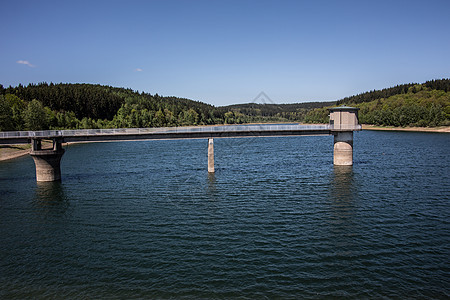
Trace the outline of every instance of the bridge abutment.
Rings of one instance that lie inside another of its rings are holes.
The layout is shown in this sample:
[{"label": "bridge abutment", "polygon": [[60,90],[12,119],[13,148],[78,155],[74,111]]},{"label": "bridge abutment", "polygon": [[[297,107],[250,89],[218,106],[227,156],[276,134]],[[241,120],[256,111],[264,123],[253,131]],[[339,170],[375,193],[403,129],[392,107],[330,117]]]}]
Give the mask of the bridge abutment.
[{"label": "bridge abutment", "polygon": [[53,145],[52,149],[42,149],[42,143],[40,139],[32,139],[32,148],[30,154],[32,156],[35,163],[36,171],[36,180],[39,182],[61,181],[61,173],[60,162],[63,155],[65,151],[62,147],[62,139],[53,139]]}]

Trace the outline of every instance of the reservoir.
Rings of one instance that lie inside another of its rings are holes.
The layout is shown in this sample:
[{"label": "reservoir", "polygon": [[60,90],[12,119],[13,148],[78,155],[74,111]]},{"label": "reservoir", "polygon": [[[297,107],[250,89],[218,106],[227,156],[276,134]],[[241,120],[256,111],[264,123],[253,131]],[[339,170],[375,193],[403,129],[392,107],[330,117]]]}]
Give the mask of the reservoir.
[{"label": "reservoir", "polygon": [[207,139],[167,140],[74,144],[68,146],[62,160],[62,183],[36,183],[34,162],[30,156],[0,163],[0,299],[43,298],[118,298],[209,298],[228,299],[281,298],[285,299],[342,297],[347,298],[450,298],[450,134],[363,131],[354,133],[354,163],[353,167],[333,166],[333,138],[325,136],[277,137],[215,139],[215,174],[207,173]]}]

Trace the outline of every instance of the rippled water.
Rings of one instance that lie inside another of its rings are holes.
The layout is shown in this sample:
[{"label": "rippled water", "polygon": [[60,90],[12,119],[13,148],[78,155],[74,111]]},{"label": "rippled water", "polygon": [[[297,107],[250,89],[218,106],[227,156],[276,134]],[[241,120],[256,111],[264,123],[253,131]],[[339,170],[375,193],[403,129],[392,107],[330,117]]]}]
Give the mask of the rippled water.
[{"label": "rippled water", "polygon": [[355,159],[353,167],[332,167],[332,137],[295,137],[228,139],[215,139],[216,175],[207,174],[207,140],[151,141],[80,144],[68,146],[62,162],[63,183],[36,184],[33,162],[30,157],[0,163],[0,298],[315,298],[334,297],[357,298],[450,298],[450,134],[442,134],[363,131],[355,134]]}]

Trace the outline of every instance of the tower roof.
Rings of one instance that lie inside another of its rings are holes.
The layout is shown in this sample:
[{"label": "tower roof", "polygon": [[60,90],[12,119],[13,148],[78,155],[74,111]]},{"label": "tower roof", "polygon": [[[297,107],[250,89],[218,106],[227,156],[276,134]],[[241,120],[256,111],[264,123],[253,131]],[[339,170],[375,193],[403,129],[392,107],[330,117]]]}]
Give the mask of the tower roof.
[{"label": "tower roof", "polygon": [[359,109],[360,108],[345,106],[340,106],[338,107],[331,108],[327,109],[331,112],[334,111],[358,111]]}]

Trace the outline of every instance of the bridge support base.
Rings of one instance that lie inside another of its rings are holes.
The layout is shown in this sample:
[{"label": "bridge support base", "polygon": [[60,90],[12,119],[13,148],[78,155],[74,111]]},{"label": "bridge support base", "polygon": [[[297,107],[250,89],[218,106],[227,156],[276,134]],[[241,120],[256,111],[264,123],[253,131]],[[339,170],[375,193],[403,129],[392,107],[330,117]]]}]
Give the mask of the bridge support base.
[{"label": "bridge support base", "polygon": [[214,159],[214,147],[213,138],[209,138],[208,141],[208,171],[209,173],[213,173],[215,172]]},{"label": "bridge support base", "polygon": [[63,155],[65,151],[62,147],[61,142],[63,141],[54,139],[53,142],[53,149],[42,149],[41,144],[41,140],[32,140],[32,148],[30,154],[33,158],[35,163],[36,169],[36,181],[41,182],[61,181],[61,175],[60,162]]},{"label": "bridge support base", "polygon": [[349,166],[353,165],[353,131],[347,132],[334,132],[334,165]]}]

